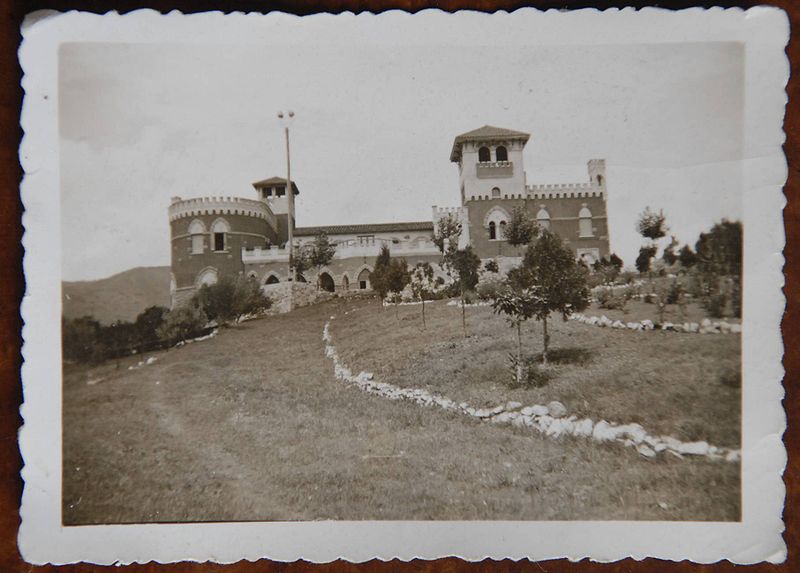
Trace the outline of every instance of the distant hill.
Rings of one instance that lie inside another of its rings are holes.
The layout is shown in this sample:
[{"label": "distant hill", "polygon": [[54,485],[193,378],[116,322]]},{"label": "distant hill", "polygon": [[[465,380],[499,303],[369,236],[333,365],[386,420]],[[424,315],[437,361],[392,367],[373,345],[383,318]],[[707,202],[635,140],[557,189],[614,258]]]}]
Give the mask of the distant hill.
[{"label": "distant hill", "polygon": [[166,266],[160,267],[139,267],[102,279],[90,281],[62,282],[62,314],[69,318],[73,318],[90,315],[104,324],[109,324],[117,320],[133,321],[145,308],[154,305],[170,307],[170,268]]}]

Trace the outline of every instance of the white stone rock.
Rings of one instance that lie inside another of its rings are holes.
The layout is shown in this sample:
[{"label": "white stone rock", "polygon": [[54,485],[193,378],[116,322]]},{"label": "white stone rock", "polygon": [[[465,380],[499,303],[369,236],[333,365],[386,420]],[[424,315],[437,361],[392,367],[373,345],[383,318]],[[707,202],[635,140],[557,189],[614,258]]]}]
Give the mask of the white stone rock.
[{"label": "white stone rock", "polygon": [[521,414],[529,416],[546,416],[550,413],[547,407],[542,405],[534,405],[532,406],[526,407],[521,410]]},{"label": "white stone rock", "polygon": [[584,419],[575,423],[573,434],[576,436],[588,437],[592,435],[593,429],[593,424],[592,420],[588,419]]},{"label": "white stone rock", "polygon": [[146,365],[150,365],[157,361],[157,357],[152,356],[147,358],[145,363]]},{"label": "white stone rock", "polygon": [[700,325],[704,327],[707,327],[711,325],[712,324],[710,319],[706,318],[705,318],[701,320]]},{"label": "white stone rock", "polygon": [[682,454],[695,455],[707,455],[709,451],[709,445],[706,441],[696,442],[682,443],[677,449],[678,453]]},{"label": "white stone rock", "polygon": [[664,322],[661,327],[661,329],[665,331],[669,331],[674,330],[675,325],[673,323],[669,322]]},{"label": "white stone rock", "polygon": [[612,323],[611,327],[619,329],[620,328],[625,328],[625,324],[621,321],[619,320],[617,320]]},{"label": "white stone rock", "polygon": [[516,410],[522,407],[522,403],[514,401],[510,401],[505,405],[505,409],[508,411]]},{"label": "white stone rock", "polygon": [[652,458],[656,456],[656,452],[648,446],[643,444],[641,444],[637,447],[637,451],[642,455],[649,458]]},{"label": "white stone rock", "polygon": [[654,323],[650,320],[643,320],[641,323],[643,328],[646,330],[653,330],[654,328]]},{"label": "white stone rock", "polygon": [[739,324],[731,324],[730,328],[730,332],[733,333],[741,333],[742,331],[742,326]]},{"label": "white stone rock", "polygon": [[561,418],[567,414],[567,410],[565,406],[561,403],[557,401],[551,401],[547,406],[548,412],[550,417],[557,418]]},{"label": "white stone rock", "polygon": [[592,433],[592,439],[599,442],[609,442],[613,440],[617,437],[612,426],[604,420],[601,420],[595,424]]},{"label": "white stone rock", "polygon": [[741,456],[740,452],[735,450],[732,450],[725,455],[725,460],[729,462],[735,462],[740,460]]}]

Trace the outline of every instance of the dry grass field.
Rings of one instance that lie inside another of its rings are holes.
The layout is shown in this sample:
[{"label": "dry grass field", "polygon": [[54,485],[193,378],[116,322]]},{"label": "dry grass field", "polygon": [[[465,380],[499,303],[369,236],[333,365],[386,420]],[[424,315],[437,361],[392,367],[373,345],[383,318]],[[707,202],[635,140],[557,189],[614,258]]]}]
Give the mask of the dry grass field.
[{"label": "dry grass field", "polygon": [[[739,336],[613,331],[570,322],[553,324],[553,347],[558,358],[545,387],[509,390],[504,383],[506,354],[513,349],[512,330],[488,308],[468,308],[468,339],[460,331],[460,309],[438,302],[428,307],[429,327],[422,331],[418,305],[382,310],[375,300],[347,301],[340,299],[284,315],[259,319],[222,331],[216,338],[155,354],[155,363],[129,371],[141,356],[88,369],[68,367],[64,375],[63,522],[67,524],[241,520],[431,520],[505,519],[510,520],[738,520],[740,516],[740,464],[667,456],[647,460],[630,448],[569,438],[551,439],[529,430],[484,423],[464,416],[372,396],[336,380],[321,337],[324,324],[334,314],[331,331],[342,358],[355,369],[372,370],[378,379],[400,385],[424,387],[480,405],[516,399],[527,404],[560,399],[572,413],[612,421],[641,423],[646,429],[685,439],[704,439],[721,446],[738,446],[740,409],[738,378]],[[539,326],[525,325],[525,342],[531,355],[541,351]]]}]

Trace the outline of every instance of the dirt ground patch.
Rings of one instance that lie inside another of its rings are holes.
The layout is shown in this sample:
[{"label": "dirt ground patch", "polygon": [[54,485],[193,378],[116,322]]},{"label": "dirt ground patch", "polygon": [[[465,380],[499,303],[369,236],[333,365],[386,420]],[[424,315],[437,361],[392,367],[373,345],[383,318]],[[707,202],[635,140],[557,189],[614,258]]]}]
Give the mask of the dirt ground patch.
[{"label": "dirt ground patch", "polygon": [[[463,352],[445,345],[458,341],[458,334],[421,332],[414,317],[418,307],[399,308],[400,322],[373,301],[347,302],[339,300],[225,329],[213,339],[157,354],[155,363],[132,371],[126,368],[140,357],[91,369],[67,369],[64,376],[63,517],[64,524],[244,520],[392,519],[396,520],[467,519],[546,520],[556,519],[737,520],[740,514],[738,465],[701,460],[645,459],[629,449],[570,439],[552,440],[524,430],[490,425],[449,413],[368,395],[335,379],[320,336],[326,319],[337,313],[335,337],[350,361],[410,384],[424,381],[404,377],[413,363]],[[473,353],[485,343],[492,352],[505,352],[509,335],[500,318],[470,313],[470,328],[491,318],[499,334],[468,343]],[[398,322],[416,330],[411,338],[394,326]],[[441,320],[449,322],[454,309],[441,306]],[[480,381],[494,368],[482,358]],[[462,374],[472,371],[469,361],[457,362]],[[458,383],[465,393],[472,383],[464,378]],[[580,398],[561,397],[571,408]]]}]

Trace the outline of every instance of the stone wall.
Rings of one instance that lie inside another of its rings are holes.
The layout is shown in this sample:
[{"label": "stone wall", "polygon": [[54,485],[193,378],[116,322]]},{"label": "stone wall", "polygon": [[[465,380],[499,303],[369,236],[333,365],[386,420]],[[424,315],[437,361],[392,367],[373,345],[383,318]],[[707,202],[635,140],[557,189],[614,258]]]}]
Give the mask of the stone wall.
[{"label": "stone wall", "polygon": [[286,313],[292,310],[327,300],[333,296],[325,291],[318,291],[315,285],[304,283],[291,283],[286,282],[262,286],[262,292],[274,302],[269,312],[276,314]]}]

